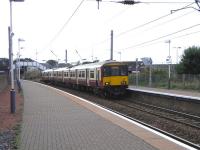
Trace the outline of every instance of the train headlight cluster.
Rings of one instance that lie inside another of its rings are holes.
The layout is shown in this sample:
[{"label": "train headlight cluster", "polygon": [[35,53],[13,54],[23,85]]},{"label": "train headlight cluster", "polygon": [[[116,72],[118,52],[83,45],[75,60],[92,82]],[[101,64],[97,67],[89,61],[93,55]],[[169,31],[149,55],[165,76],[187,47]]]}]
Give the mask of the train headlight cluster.
[{"label": "train headlight cluster", "polygon": [[110,82],[105,82],[106,87],[107,86],[110,85]]},{"label": "train headlight cluster", "polygon": [[126,85],[126,81],[122,81],[121,83],[122,85]]}]

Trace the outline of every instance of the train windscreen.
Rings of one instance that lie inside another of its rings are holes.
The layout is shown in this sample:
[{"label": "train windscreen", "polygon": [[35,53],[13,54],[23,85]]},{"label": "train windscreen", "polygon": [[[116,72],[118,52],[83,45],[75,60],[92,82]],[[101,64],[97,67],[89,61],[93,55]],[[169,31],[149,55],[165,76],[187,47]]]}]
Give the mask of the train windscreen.
[{"label": "train windscreen", "polygon": [[121,65],[123,66],[105,66],[103,69],[103,75],[104,77],[113,76],[127,76],[128,74],[128,67],[125,65]]}]

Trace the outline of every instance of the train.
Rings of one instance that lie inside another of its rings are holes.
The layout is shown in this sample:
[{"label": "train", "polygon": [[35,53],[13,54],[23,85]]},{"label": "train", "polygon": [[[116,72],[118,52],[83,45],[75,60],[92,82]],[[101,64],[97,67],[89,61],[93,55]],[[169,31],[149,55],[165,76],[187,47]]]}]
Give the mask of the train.
[{"label": "train", "polygon": [[67,87],[71,87],[77,89],[83,89],[94,92],[95,94],[99,94],[104,96],[106,97],[115,96],[121,96],[125,94],[128,87],[128,65],[122,62],[116,61],[101,61],[103,62],[99,62],[93,63],[80,65],[72,67],[68,67],[52,69],[49,69],[42,72],[42,81],[46,83],[61,84]]}]

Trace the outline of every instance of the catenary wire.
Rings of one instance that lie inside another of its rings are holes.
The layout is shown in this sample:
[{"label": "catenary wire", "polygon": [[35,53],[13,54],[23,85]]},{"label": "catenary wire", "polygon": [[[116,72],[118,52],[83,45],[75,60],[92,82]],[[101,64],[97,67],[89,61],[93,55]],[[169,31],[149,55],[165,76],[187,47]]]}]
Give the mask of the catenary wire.
[{"label": "catenary wire", "polygon": [[124,50],[136,47],[142,46],[155,41],[165,38],[170,36],[184,31],[195,27],[200,26],[200,24],[195,24],[195,25],[182,29],[172,33],[162,36],[159,37],[154,39],[143,42],[138,44],[134,45],[124,48],[121,49]]},{"label": "catenary wire", "polygon": [[[150,21],[145,23],[132,28],[125,31],[123,31],[120,33],[115,35],[114,38],[120,37],[121,36],[125,34],[133,31],[148,25],[155,22],[165,18],[177,12],[172,12],[174,13],[169,13],[165,15],[162,16]],[[96,45],[99,45],[106,42],[107,41],[111,39],[109,38],[106,39],[102,41],[97,43]],[[184,7],[188,7],[194,4],[196,2],[191,2],[193,3],[189,2],[191,3],[183,7],[184,9]]]},{"label": "catenary wire", "polygon": [[[200,33],[200,31],[195,31],[193,32],[192,32],[182,35],[170,38],[170,40],[178,39],[183,37],[190,36],[191,35]],[[159,41],[152,43],[139,46],[136,47],[141,47],[139,48],[144,47],[145,47],[153,45],[160,43],[163,43],[163,40]],[[120,47],[119,51],[122,50],[120,51],[124,50],[126,50],[121,48]]]},{"label": "catenary wire", "polygon": [[[167,17],[171,15],[173,13],[169,13],[169,14],[164,15],[158,18],[143,24],[135,27],[122,32],[116,35],[115,38],[125,34],[132,31],[140,28],[152,23]],[[189,3],[191,4],[185,6],[183,7],[187,7],[194,4],[196,2],[192,2],[194,3]]]},{"label": "catenary wire", "polygon": [[63,25],[58,31],[55,35],[50,41],[45,48],[45,49],[55,41],[59,36],[65,28],[69,23],[75,14],[78,10],[85,0],[82,0],[76,8],[72,14]]}]

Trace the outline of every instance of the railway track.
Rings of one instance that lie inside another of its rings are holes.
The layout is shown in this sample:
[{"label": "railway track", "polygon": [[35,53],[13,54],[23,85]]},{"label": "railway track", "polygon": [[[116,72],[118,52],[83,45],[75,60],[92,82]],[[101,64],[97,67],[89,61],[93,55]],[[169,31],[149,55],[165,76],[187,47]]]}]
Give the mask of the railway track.
[{"label": "railway track", "polygon": [[193,115],[168,109],[152,105],[139,102],[136,102],[120,101],[115,102],[117,103],[126,107],[127,107],[138,110],[139,111],[145,112],[152,115],[166,119],[174,122],[195,128],[200,130],[200,117],[198,116]]}]

